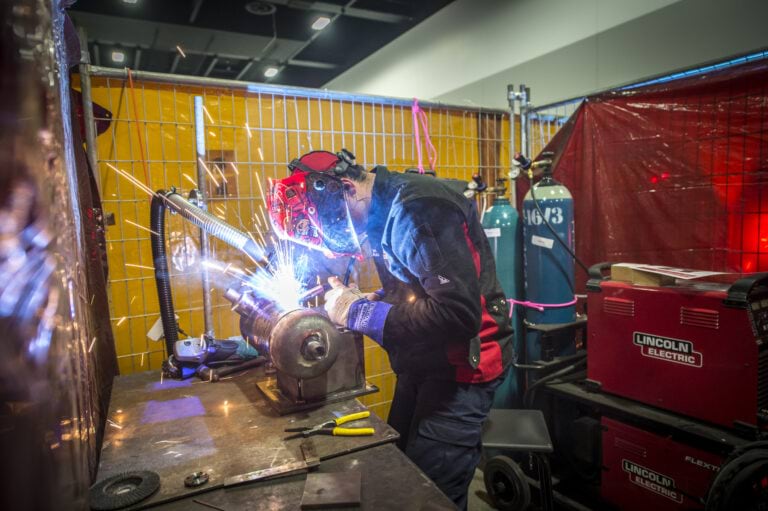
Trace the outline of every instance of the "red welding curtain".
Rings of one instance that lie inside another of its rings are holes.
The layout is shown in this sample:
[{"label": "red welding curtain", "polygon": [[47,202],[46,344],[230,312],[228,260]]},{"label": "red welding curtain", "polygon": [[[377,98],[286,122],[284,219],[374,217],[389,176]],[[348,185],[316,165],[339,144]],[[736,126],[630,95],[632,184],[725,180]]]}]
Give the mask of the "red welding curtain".
[{"label": "red welding curtain", "polygon": [[556,153],[555,176],[570,189],[575,199],[576,251],[587,265],[602,261],[638,262],[722,271],[768,271],[768,114],[768,61],[759,61],[693,77],[626,91],[615,91],[588,98],[545,148]]}]

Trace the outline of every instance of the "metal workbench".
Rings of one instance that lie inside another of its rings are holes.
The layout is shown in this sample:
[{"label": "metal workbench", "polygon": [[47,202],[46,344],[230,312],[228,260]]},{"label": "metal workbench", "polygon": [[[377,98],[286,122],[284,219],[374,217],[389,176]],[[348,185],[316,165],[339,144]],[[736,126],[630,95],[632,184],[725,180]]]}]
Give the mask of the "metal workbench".
[{"label": "metal workbench", "polygon": [[[409,460],[393,444],[389,443],[327,460],[321,463],[317,470],[321,473],[360,471],[362,478],[362,505],[357,509],[373,511],[386,510],[410,511],[455,510],[453,503]],[[228,489],[222,489],[172,502],[153,508],[165,511],[210,511],[214,509],[206,505],[212,505],[227,511],[242,510],[299,510],[307,474],[301,474],[268,481],[248,484]]]},{"label": "metal workbench", "polygon": [[[99,468],[98,480],[131,470],[152,470],[161,476],[161,488],[157,493],[132,509],[146,508],[176,510],[207,509],[203,502],[226,510],[299,509],[306,474],[226,488],[221,487],[224,478],[302,460],[301,439],[285,441],[285,427],[317,424],[335,416],[365,409],[356,399],[335,403],[311,411],[279,416],[264,400],[255,383],[265,377],[260,368],[215,383],[201,382],[195,379],[180,381],[161,379],[159,372],[143,373],[116,378],[114,385]],[[360,471],[362,478],[362,509],[453,509],[453,505],[427,477],[394,446],[398,434],[373,413],[370,418],[350,425],[354,427],[375,427],[374,436],[360,437],[313,436],[312,441],[320,461],[319,472]],[[210,475],[209,483],[197,489],[186,489],[183,482],[188,473],[203,471]]]}]

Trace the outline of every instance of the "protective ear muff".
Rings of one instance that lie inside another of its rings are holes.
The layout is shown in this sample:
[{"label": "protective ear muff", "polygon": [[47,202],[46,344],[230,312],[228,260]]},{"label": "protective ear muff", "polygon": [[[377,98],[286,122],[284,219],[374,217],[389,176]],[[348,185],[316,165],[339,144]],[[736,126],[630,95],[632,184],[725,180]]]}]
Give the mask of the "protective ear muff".
[{"label": "protective ear muff", "polygon": [[339,160],[334,169],[334,174],[343,174],[351,166],[355,166],[355,156],[351,152],[344,148],[335,154]]}]

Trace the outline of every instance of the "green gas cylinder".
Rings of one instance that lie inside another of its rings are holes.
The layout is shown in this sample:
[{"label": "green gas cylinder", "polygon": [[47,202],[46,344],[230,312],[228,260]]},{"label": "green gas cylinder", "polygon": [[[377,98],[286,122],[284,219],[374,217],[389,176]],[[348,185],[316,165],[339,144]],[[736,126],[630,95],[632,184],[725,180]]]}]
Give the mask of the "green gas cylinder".
[{"label": "green gas cylinder", "polygon": [[[482,224],[489,242],[495,259],[497,276],[507,298],[523,300],[522,257],[522,226],[519,213],[510,203],[509,199],[502,197],[498,197],[483,215]],[[521,375],[511,366],[504,382],[497,390],[494,402],[494,408],[516,408],[520,406],[522,390],[521,381]],[[513,341],[516,354],[521,351],[522,316],[515,306],[513,317],[513,326],[515,331]]]}]

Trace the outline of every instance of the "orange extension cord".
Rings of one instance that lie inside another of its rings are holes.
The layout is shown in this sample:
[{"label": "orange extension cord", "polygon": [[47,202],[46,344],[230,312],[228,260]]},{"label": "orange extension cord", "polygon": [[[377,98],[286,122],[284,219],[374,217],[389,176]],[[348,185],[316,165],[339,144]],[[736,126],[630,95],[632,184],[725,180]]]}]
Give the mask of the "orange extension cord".
[{"label": "orange extension cord", "polygon": [[132,73],[130,68],[126,68],[128,79],[134,116],[141,157],[141,161],[144,173],[145,181],[146,185],[151,188],[151,182],[149,178],[149,175],[140,128],[139,129],[138,111],[136,102],[134,86],[132,78]]}]

